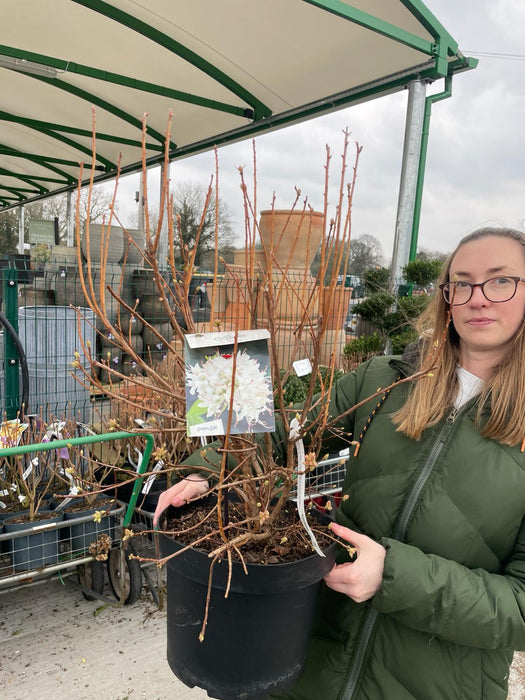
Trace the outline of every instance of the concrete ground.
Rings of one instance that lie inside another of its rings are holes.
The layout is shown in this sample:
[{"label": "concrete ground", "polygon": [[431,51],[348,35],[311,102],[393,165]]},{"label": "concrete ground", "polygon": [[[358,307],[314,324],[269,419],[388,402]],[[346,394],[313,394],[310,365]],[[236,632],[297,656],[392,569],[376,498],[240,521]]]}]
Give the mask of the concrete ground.
[{"label": "concrete ground", "polygon": [[56,700],[60,698],[71,700],[168,700],[203,700],[208,695],[200,689],[189,689],[177,680],[166,662],[166,615],[153,603],[145,588],[141,599],[132,606],[109,607],[96,614],[102,601],[86,601],[79,590],[74,588],[66,581],[65,585],[56,580],[48,580],[36,587],[0,592],[0,699],[5,700]]},{"label": "concrete ground", "polygon": [[[187,688],[176,679],[166,661],[165,612],[159,611],[145,588],[141,600],[132,606],[108,607],[96,614],[101,605],[100,601],[86,601],[78,589],[56,580],[49,580],[29,588],[0,592],[0,699],[5,700],[56,700],[63,697],[70,700],[202,700],[208,697],[203,690]],[[525,700],[525,654],[516,655],[512,671],[508,700]]]}]

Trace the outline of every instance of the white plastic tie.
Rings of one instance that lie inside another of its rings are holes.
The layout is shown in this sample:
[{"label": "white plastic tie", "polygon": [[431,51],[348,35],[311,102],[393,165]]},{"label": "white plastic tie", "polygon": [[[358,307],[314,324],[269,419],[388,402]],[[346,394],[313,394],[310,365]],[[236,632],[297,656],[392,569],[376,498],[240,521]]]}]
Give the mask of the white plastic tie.
[{"label": "white plastic tie", "polygon": [[310,538],[313,547],[317,554],[322,557],[326,556],[321,549],[312,530],[306,518],[304,503],[305,503],[306,478],[305,467],[305,457],[304,444],[301,435],[301,426],[297,417],[290,422],[290,432],[289,436],[290,440],[295,440],[295,444],[297,455],[297,506],[300,519],[303,526]]},{"label": "white plastic tie", "polygon": [[151,473],[146,480],[142,489],[141,493],[147,495],[151,489],[154,482],[158,475],[155,473],[161,470],[164,466],[164,460],[159,460],[155,465]]}]

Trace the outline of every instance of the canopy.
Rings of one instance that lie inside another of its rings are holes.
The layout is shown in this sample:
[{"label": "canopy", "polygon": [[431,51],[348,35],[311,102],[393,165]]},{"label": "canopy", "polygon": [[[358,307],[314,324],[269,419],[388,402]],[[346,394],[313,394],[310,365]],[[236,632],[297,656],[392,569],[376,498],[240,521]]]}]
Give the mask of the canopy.
[{"label": "canopy", "polygon": [[120,158],[123,174],[141,169],[142,116],[147,113],[146,153],[148,166],[162,161],[168,114],[174,112],[168,156],[175,159],[403,89],[414,79],[433,81],[474,65],[458,49],[456,42],[420,0],[244,0],[48,0],[11,0],[3,3],[0,54],[1,107],[0,170],[0,208],[7,208],[76,187],[80,162],[84,162],[84,182],[91,174],[92,128],[92,105],[95,109],[97,147],[95,181],[114,178]]}]

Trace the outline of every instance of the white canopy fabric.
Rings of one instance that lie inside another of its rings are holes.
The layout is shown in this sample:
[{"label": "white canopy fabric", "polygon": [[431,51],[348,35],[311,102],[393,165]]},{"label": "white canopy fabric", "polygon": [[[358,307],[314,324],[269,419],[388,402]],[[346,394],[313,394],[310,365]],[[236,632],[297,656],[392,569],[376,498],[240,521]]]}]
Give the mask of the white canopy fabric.
[{"label": "white canopy fabric", "polygon": [[437,80],[472,67],[473,63],[459,51],[456,42],[420,0],[168,0],[3,0],[0,37],[0,210],[76,187],[80,162],[85,162],[84,181],[90,179],[92,143],[92,105],[95,109],[97,149],[95,181],[114,178],[119,157],[123,174],[141,169],[142,115],[147,114],[147,164],[161,162],[169,111],[174,113],[169,151],[171,160],[403,89],[413,79]]}]

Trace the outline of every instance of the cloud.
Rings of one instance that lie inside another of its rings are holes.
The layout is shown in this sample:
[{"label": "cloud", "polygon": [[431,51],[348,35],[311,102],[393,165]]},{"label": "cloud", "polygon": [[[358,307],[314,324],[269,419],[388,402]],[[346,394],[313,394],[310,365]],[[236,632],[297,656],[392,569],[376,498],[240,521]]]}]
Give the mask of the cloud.
[{"label": "cloud", "polygon": [[[525,4],[520,0],[464,0],[455,4],[447,0],[427,0],[427,5],[457,41],[465,54],[480,55],[479,67],[454,77],[452,98],[433,104],[419,237],[422,247],[450,251],[461,236],[486,223],[522,227],[525,222],[522,123],[525,110],[525,92],[522,88],[525,60],[493,57],[484,54],[497,53],[523,55],[522,32],[525,21]],[[349,127],[353,138],[363,146],[353,211],[353,235],[372,234],[380,240],[387,260],[391,254],[394,238],[406,116],[407,90],[350,108],[256,138],[258,172],[258,210],[269,208],[275,191],[276,207],[287,208],[293,203],[296,185],[316,209],[321,207],[324,184],[325,146],[329,143],[332,153],[332,183],[339,177],[342,130]],[[252,180],[252,143],[246,141],[219,148],[221,196],[233,211],[241,244],[243,231],[243,215],[238,166],[244,166],[249,186]],[[172,181],[196,181],[206,186],[215,170],[213,153],[206,153],[176,162],[171,168]],[[136,178],[124,183],[121,194],[132,206],[138,182]],[[444,84],[437,83],[428,87],[428,94],[441,91]],[[158,185],[152,183],[153,198],[157,199]],[[335,193],[330,190],[330,203],[335,205]]]}]

